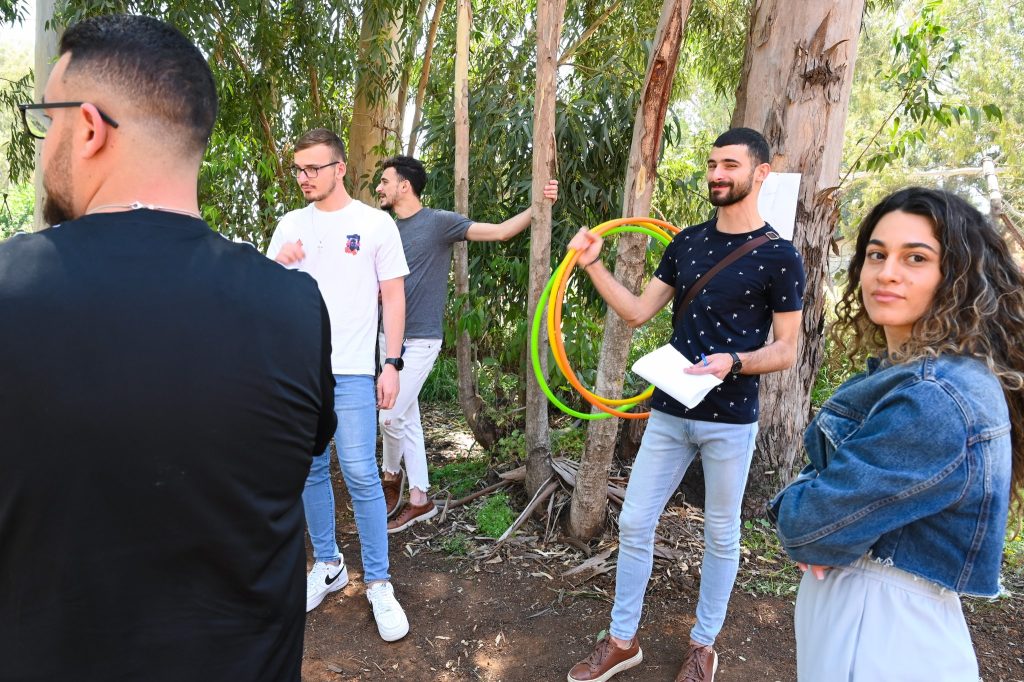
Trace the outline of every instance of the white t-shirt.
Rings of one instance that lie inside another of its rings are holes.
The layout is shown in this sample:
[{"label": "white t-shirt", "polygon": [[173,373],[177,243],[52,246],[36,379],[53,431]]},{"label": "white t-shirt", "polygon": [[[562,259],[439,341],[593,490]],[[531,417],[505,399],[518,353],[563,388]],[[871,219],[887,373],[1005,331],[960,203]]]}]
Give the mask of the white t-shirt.
[{"label": "white t-shirt", "polygon": [[378,317],[379,282],[409,275],[399,233],[394,221],[388,214],[354,199],[342,209],[331,212],[321,211],[313,205],[287,213],[279,222],[268,249],[267,256],[274,259],[284,244],[301,240],[306,258],[287,267],[308,273],[316,280],[330,314],[332,338],[332,373],[346,375],[374,375],[374,354]]}]

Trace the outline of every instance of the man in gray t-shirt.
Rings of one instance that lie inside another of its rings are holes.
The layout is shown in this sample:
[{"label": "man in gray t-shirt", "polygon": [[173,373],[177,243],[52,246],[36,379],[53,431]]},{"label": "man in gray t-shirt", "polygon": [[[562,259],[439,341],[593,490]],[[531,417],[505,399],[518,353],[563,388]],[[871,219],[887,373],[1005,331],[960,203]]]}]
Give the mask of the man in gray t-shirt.
[{"label": "man in gray t-shirt", "polygon": [[[394,533],[436,515],[437,509],[426,493],[429,488],[425,448],[417,396],[437,357],[443,337],[443,317],[447,298],[452,244],[461,241],[506,241],[530,226],[530,208],[499,224],[474,222],[456,213],[423,207],[419,197],[426,183],[426,172],[421,162],[408,156],[397,156],[383,162],[381,179],[376,189],[381,209],[394,212],[410,273],[405,280],[406,320],[401,389],[393,407],[379,413],[383,444],[383,485],[389,518],[388,533]],[[543,189],[544,198],[553,202],[557,199],[557,181],[551,178]],[[402,508],[403,460],[409,483],[409,504]]]}]

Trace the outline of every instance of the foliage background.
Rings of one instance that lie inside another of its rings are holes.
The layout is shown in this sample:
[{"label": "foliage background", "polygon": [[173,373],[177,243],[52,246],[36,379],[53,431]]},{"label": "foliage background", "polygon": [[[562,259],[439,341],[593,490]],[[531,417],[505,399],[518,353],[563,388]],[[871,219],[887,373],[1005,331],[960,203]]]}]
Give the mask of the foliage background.
[{"label": "foliage background", "polygon": [[[267,0],[216,1],[81,0],[56,4],[62,24],[112,10],[145,13],[168,19],[193,38],[210,60],[221,96],[221,112],[200,176],[200,200],[207,221],[227,235],[265,247],[279,216],[303,202],[287,172],[290,141],[310,127],[325,125],[347,135],[358,77],[385,84],[397,76],[384,68],[392,55],[407,72],[411,101],[423,62],[425,25],[436,1],[419,2]],[[900,3],[880,0],[870,3],[862,32],[847,130],[839,238],[852,233],[861,214],[882,195],[909,182],[945,186],[985,203],[980,177],[915,175],[921,171],[979,166],[984,155],[994,157],[1010,215],[1023,226],[1024,188],[1024,115],[1019,95],[1024,89],[1024,2],[921,0]],[[562,196],[554,208],[553,265],[574,231],[618,216],[635,111],[661,3],[654,0],[569,0],[563,32],[556,133]],[[477,221],[500,221],[529,206],[534,71],[534,0],[475,2],[470,65],[470,216]],[[714,136],[729,125],[741,65],[748,0],[707,0],[694,2],[668,119],[653,213],[683,227],[709,215],[702,175],[706,151]],[[506,242],[471,246],[469,312],[455,315],[459,301],[451,300],[446,332],[450,354],[456,329],[465,327],[474,339],[482,390],[509,431],[516,429],[526,363],[528,238]],[[0,209],[0,239],[28,226],[32,209],[31,146],[22,134],[11,104],[31,98],[30,55],[10,51],[5,43],[0,53],[0,184],[7,201]],[[431,171],[425,198],[429,206],[453,207],[453,90],[455,2],[444,6],[425,101],[417,152]],[[565,316],[568,356],[585,382],[592,382],[604,309],[590,286],[572,286]],[[443,355],[426,393],[452,400],[454,365]],[[638,355],[662,338],[668,322],[664,315],[639,333],[632,352]],[[818,389],[824,396],[853,369],[829,357]],[[363,59],[357,44],[363,21],[397,26],[395,34],[380,31]],[[0,20],[16,23],[26,15],[27,1],[0,1]],[[648,256],[653,269],[661,250],[653,246]],[[842,257],[836,259],[836,280],[842,279]],[[557,388],[562,377],[553,370],[551,381]]]}]

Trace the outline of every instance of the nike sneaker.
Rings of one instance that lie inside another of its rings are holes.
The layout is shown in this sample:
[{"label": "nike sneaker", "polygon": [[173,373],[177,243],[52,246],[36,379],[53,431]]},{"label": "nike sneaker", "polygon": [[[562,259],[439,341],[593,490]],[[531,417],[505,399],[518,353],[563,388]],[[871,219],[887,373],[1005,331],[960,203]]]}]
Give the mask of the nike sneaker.
[{"label": "nike sneaker", "polygon": [[315,562],[307,578],[307,598],[306,609],[307,613],[319,606],[328,593],[335,592],[345,587],[348,582],[348,576],[343,556],[337,566],[323,562]]},{"label": "nike sneaker", "polygon": [[409,623],[405,613],[395,596],[393,587],[390,582],[384,581],[374,583],[367,588],[366,594],[369,602],[370,602],[379,633],[383,640],[390,642],[403,638],[409,631]]}]

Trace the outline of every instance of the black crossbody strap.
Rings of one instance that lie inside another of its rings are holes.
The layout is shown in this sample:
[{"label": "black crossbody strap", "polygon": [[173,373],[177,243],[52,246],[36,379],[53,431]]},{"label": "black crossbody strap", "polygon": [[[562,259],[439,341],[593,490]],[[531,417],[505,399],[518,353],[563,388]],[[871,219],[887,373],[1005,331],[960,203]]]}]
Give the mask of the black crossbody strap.
[{"label": "black crossbody strap", "polygon": [[708,283],[713,277],[726,267],[748,253],[770,241],[780,239],[779,235],[773,231],[769,231],[763,236],[747,241],[732,251],[709,270],[689,288],[683,300],[675,309],[673,315],[673,330],[675,330],[680,315],[685,310],[696,296]]}]

